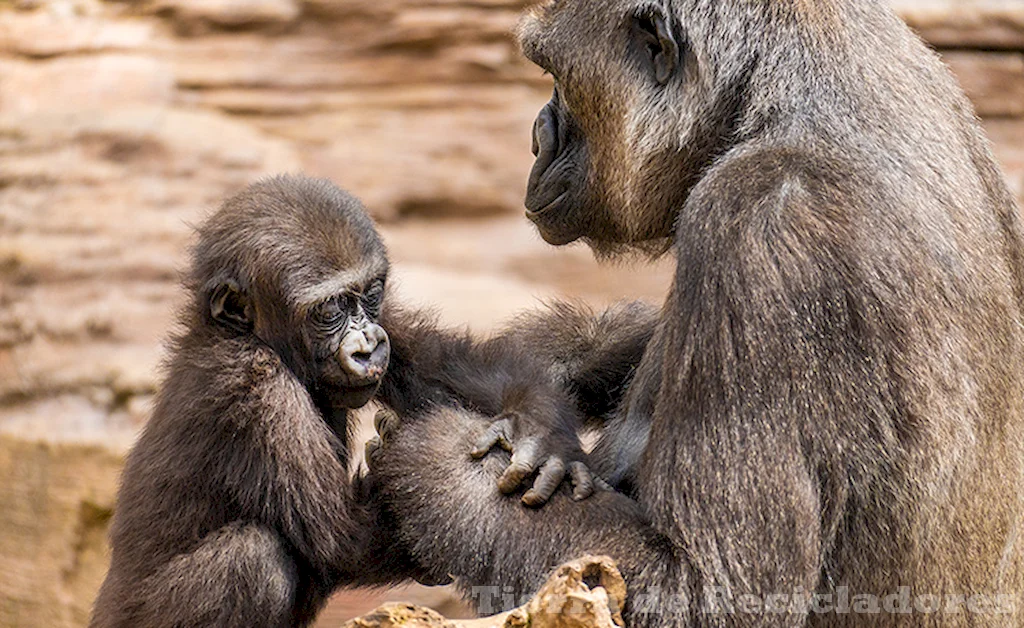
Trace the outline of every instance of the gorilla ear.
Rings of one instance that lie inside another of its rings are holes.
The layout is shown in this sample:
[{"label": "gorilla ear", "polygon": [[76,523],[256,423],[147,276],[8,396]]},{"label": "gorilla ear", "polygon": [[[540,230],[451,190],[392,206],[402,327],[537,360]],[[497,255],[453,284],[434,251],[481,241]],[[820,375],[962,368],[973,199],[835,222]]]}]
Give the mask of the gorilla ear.
[{"label": "gorilla ear", "polygon": [[234,280],[228,279],[217,284],[210,293],[210,307],[211,317],[221,325],[242,333],[252,330],[254,319],[254,313],[249,297]]},{"label": "gorilla ear", "polygon": [[671,19],[663,7],[651,4],[642,8],[632,16],[632,30],[640,46],[641,51],[646,55],[651,65],[655,80],[661,85],[665,85],[678,69],[680,54],[676,37],[671,26]]}]

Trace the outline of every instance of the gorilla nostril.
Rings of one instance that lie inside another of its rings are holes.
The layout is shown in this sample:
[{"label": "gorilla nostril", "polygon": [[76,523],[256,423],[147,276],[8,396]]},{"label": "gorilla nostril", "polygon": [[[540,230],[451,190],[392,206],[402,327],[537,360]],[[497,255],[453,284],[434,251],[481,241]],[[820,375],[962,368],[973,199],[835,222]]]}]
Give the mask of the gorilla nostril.
[{"label": "gorilla nostril", "polygon": [[388,338],[386,332],[377,325],[370,324],[346,334],[339,351],[338,358],[342,367],[353,381],[366,381],[379,379],[387,369],[390,351]]},{"label": "gorilla nostril", "polygon": [[558,129],[557,124],[553,116],[549,114],[544,119],[539,129],[538,136],[538,142],[542,151],[548,151],[555,155],[559,153]]},{"label": "gorilla nostril", "polygon": [[557,119],[549,104],[539,113],[534,123],[532,138],[532,152],[535,157],[551,157],[559,153],[560,144]]}]

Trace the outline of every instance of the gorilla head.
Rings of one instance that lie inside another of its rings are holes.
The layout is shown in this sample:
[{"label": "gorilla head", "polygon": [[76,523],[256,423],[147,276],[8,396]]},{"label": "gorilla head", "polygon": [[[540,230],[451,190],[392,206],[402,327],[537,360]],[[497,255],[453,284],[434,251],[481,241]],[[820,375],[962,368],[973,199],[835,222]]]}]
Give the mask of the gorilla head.
[{"label": "gorilla head", "polygon": [[752,40],[735,47],[728,43],[744,34],[723,32],[723,24],[756,23],[735,13],[759,13],[759,8],[742,9],[737,3],[691,2],[684,8],[670,8],[673,3],[642,0],[595,2],[552,0],[532,9],[519,24],[518,35],[523,54],[554,77],[554,94],[535,121],[532,147],[537,158],[530,176],[526,201],[527,213],[547,242],[558,245],[583,239],[601,255],[630,250],[659,254],[670,245],[675,218],[694,184],[715,159],[738,141],[737,128],[745,84],[761,54]]},{"label": "gorilla head", "polygon": [[375,393],[389,363],[389,337],[377,322],[389,266],[384,247],[359,201],[323,181],[309,180],[305,186],[291,185],[283,177],[260,182],[229,201],[206,225],[194,253],[193,278],[198,309],[226,333],[251,334],[272,348],[315,396],[318,392],[329,396],[329,403],[350,409],[364,405]]}]

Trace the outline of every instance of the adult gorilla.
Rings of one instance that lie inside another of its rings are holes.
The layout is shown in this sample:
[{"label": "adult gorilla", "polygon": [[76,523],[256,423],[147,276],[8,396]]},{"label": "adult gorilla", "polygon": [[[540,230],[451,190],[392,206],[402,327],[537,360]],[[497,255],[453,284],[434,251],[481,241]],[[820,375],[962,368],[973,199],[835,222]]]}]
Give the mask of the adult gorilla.
[{"label": "adult gorilla", "polygon": [[[501,497],[492,484],[505,462],[497,452],[481,466],[465,456],[487,423],[448,409],[409,418],[374,459],[383,495],[413,553],[425,566],[469,585],[507,585],[527,594],[555,563],[588,552],[608,553],[619,560],[634,597],[627,615],[633,626],[660,625],[936,625],[1019,625],[1024,615],[1012,605],[1024,582],[1024,357],[1022,235],[1019,217],[967,99],[943,65],[880,0],[553,0],[530,12],[519,30],[524,54],[555,76],[555,93],[533,129],[537,161],[529,182],[528,215],[549,242],[560,245],[582,238],[600,254],[672,251],[679,267],[656,329],[595,462],[616,483],[627,479],[636,501],[609,491],[577,504],[560,495],[538,512]],[[885,604],[885,596],[910,593],[909,604]]]}]

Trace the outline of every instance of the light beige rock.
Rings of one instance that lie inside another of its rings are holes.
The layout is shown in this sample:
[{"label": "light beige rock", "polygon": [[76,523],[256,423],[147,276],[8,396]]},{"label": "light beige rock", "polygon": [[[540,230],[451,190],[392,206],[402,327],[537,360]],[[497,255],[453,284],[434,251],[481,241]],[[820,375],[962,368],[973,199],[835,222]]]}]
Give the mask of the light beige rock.
[{"label": "light beige rock", "polygon": [[[13,145],[58,151],[74,149],[78,156],[92,157],[94,161],[108,164],[122,162],[134,169],[140,166],[159,167],[163,174],[194,175],[199,167],[218,168],[205,174],[211,178],[223,178],[225,171],[249,172],[257,175],[297,170],[301,165],[296,151],[285,142],[265,135],[242,122],[217,112],[134,105],[130,102],[123,107],[99,108],[82,107],[73,110],[12,113],[0,116],[0,134],[8,134]],[[18,163],[21,158],[17,152],[0,153],[0,159]]]},{"label": "light beige rock", "polygon": [[[432,610],[408,604],[393,604],[384,606],[369,614],[346,623],[344,628],[611,628],[622,628],[624,624],[621,613],[626,597],[626,584],[610,557],[585,557],[559,567],[535,595],[524,605],[507,613],[473,620],[450,620]],[[595,587],[590,589],[585,580],[598,582]]]},{"label": "light beige rock", "polygon": [[104,576],[109,558],[105,535],[113,506],[118,474],[122,461],[121,454],[95,445],[67,444],[27,440],[0,434],[0,572],[0,626],[67,628],[85,626],[92,600]]},{"label": "light beige rock", "polygon": [[148,43],[154,36],[154,24],[135,18],[113,21],[108,18],[92,15],[73,15],[63,16],[51,11],[38,11],[29,13],[0,12],[0,50],[8,53],[36,57],[47,57],[77,53],[138,49]]},{"label": "light beige rock", "polygon": [[0,115],[33,115],[50,112],[96,110],[135,105],[160,105],[170,103],[173,94],[175,81],[169,65],[149,57],[135,55],[110,53],[91,56],[62,58],[36,62],[0,61]]},{"label": "light beige rock", "polygon": [[[519,57],[509,35],[504,31],[491,37],[464,41],[453,39],[434,44],[413,42],[406,46],[378,34],[389,25],[355,20],[328,31],[322,38],[278,37],[268,38],[255,33],[248,33],[156,42],[153,47],[173,65],[180,86],[192,88],[247,88],[312,89],[371,87],[390,85],[483,84],[516,81],[550,85],[540,71]],[[510,30],[516,19],[510,11],[504,23]]]},{"label": "light beige rock", "polygon": [[291,23],[301,15],[301,4],[294,0],[157,0],[151,8],[156,11],[165,11],[171,13],[175,19],[186,23],[189,27],[195,22],[208,22],[219,26],[232,27],[273,24],[278,25]]},{"label": "light beige rock", "polygon": [[943,58],[951,67],[974,104],[979,115],[987,117],[1017,117],[1024,116],[1024,53],[1004,53],[951,51],[944,54]]},{"label": "light beige rock", "polygon": [[521,207],[532,156],[529,150],[529,136],[516,131],[528,127],[533,114],[544,102],[538,98],[534,103],[515,110],[501,109],[501,113],[484,111],[429,109],[405,113],[395,108],[316,116],[307,128],[320,129],[336,141],[325,147],[305,153],[306,171],[328,177],[353,190],[380,216],[393,217],[413,215],[483,215],[507,212]]},{"label": "light beige rock", "polygon": [[995,152],[1001,163],[1011,187],[1022,201],[1020,206],[1024,209],[1024,119],[997,119],[985,121],[985,128],[994,146]]},{"label": "light beige rock", "polygon": [[467,269],[459,271],[441,270],[423,266],[400,265],[396,266],[391,282],[397,291],[398,298],[412,307],[419,307],[436,311],[445,324],[457,327],[466,326],[479,333],[485,333],[518,312],[535,308],[545,300],[556,296],[556,292],[547,286],[534,285],[497,275],[475,273]]},{"label": "light beige rock", "polygon": [[938,47],[996,49],[1024,49],[1024,5],[1016,0],[891,0],[892,4],[906,21],[933,45]]}]

